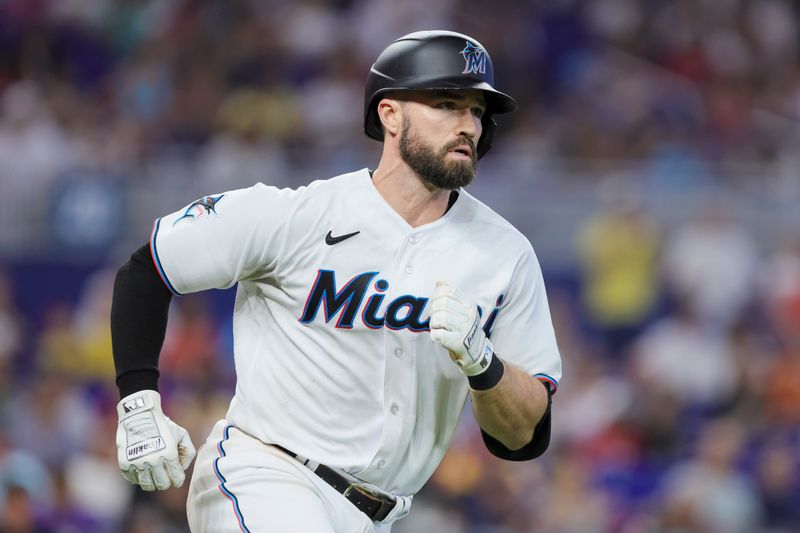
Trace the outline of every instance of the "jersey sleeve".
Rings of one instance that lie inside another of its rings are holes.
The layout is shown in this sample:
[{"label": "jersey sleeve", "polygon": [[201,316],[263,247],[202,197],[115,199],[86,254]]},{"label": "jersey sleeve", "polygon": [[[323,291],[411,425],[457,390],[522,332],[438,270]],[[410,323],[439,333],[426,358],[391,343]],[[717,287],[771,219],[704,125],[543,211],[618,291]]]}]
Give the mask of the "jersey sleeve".
[{"label": "jersey sleeve", "polygon": [[557,345],[548,303],[542,272],[534,251],[529,244],[518,260],[506,294],[501,305],[490,337],[496,352],[501,358],[514,364],[549,385],[554,393],[561,378],[561,358]]},{"label": "jersey sleeve", "polygon": [[150,242],[152,256],[160,276],[169,289],[177,295],[215,288],[228,288],[241,280],[268,276],[275,266],[281,228],[286,224],[296,199],[296,191],[257,184],[252,187],[203,197],[175,212],[155,221]]}]

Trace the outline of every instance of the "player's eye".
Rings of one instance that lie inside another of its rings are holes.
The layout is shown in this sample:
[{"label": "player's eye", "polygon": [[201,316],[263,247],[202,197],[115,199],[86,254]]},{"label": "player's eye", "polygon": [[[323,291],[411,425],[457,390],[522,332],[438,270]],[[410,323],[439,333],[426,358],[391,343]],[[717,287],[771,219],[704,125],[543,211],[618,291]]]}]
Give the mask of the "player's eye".
[{"label": "player's eye", "polygon": [[477,118],[482,118],[485,113],[484,109],[480,107],[473,107],[471,110],[472,114]]},{"label": "player's eye", "polygon": [[441,101],[437,106],[438,108],[448,110],[455,110],[457,107],[455,102],[453,101],[447,100],[445,101]]}]

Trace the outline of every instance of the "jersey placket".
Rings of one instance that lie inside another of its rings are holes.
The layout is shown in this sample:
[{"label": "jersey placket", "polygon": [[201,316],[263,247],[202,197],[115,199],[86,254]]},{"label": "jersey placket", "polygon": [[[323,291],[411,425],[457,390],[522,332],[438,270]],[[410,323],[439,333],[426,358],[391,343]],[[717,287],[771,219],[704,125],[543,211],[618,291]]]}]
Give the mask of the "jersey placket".
[{"label": "jersey placket", "polygon": [[[412,331],[408,328],[394,329],[387,325],[383,330],[385,355],[384,392],[384,420],[381,444],[376,455],[371,462],[370,469],[377,469],[377,475],[382,478],[391,476],[387,469],[395,470],[402,465],[397,464],[397,458],[404,453],[405,447],[398,444],[407,441],[412,425],[407,422],[407,416],[412,416],[409,395],[415,388],[415,341],[418,335],[428,335],[428,331]],[[389,301],[405,295],[427,294],[424,285],[426,278],[423,262],[423,255],[420,246],[422,239],[419,231],[412,230],[402,242],[396,254],[390,275],[391,281],[391,293],[386,296]],[[426,317],[429,311],[427,301],[422,316]],[[404,310],[397,315],[404,317]]]}]

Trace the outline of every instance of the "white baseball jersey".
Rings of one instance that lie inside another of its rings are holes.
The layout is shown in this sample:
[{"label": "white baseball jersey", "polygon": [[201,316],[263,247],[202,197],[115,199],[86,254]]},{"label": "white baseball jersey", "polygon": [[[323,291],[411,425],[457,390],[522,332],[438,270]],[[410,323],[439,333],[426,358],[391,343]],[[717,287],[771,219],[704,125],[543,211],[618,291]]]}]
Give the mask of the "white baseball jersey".
[{"label": "white baseball jersey", "polygon": [[389,206],[373,185],[369,171],[365,169],[291,190],[261,185],[209,196],[155,222],[150,249],[165,283],[177,294],[238,285],[233,319],[235,360],[238,382],[226,419],[234,426],[264,442],[278,444],[314,461],[341,468],[392,493],[410,495],[419,490],[438,465],[453,434],[468,393],[468,382],[444,348],[432,342],[429,332],[429,299],[437,280],[444,280],[468,293],[481,308],[484,330],[488,332],[499,357],[557,386],[561,367],[539,263],[527,239],[493,211],[462,190],[452,208],[436,222],[413,228]]}]

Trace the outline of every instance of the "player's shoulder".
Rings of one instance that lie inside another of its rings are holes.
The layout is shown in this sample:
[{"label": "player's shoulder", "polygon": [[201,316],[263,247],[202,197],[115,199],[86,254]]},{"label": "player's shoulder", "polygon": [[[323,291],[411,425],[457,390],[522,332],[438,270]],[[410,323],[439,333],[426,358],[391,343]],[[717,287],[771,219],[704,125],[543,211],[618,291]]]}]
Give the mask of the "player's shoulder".
[{"label": "player's shoulder", "polygon": [[363,187],[369,184],[370,176],[370,171],[366,168],[361,169],[324,179],[320,179],[312,182],[308,187],[321,190],[332,190],[344,187]]},{"label": "player's shoulder", "polygon": [[344,195],[351,194],[366,183],[364,175],[369,176],[367,168],[359,171],[352,172],[324,179],[314,180],[307,184],[296,187],[290,187],[280,188],[260,182],[241,192],[251,197],[253,201],[269,201],[282,203],[284,208],[290,209],[292,205],[299,207],[304,206],[308,207],[318,201],[325,202],[331,202],[338,195]]},{"label": "player's shoulder", "polygon": [[296,187],[288,187],[282,188],[259,182],[248,189],[254,192],[264,194],[272,192],[279,191],[289,195],[312,196],[318,194],[324,194],[344,189],[363,186],[365,182],[364,175],[368,176],[370,172],[366,169],[360,170],[327,178],[315,179],[306,184]]},{"label": "player's shoulder", "polygon": [[461,203],[458,218],[469,223],[469,231],[476,237],[503,248],[520,253],[533,253],[533,248],[528,238],[507,220],[487,205],[461,188],[458,202]]},{"label": "player's shoulder", "polygon": [[365,169],[355,171],[323,179],[317,179],[302,187],[298,188],[306,197],[325,196],[340,194],[351,194],[352,192],[364,187],[369,184],[369,171]]}]

